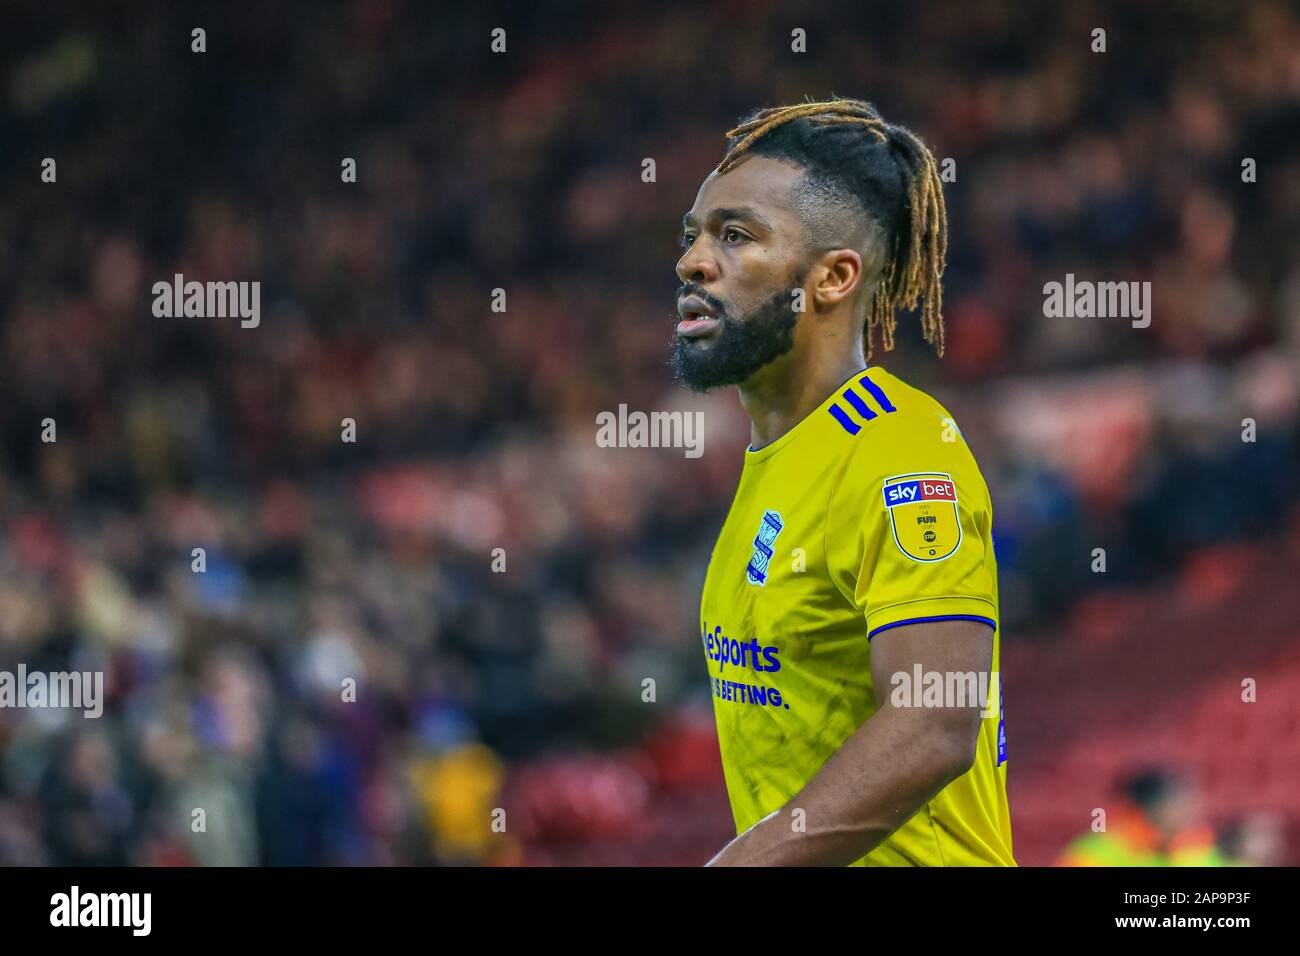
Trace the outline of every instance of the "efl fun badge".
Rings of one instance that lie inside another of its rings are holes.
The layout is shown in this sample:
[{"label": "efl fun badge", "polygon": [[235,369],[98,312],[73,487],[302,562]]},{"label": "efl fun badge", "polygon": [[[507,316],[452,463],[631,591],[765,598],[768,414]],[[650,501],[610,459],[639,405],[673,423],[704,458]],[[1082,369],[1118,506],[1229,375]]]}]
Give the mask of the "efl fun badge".
[{"label": "efl fun badge", "polygon": [[909,474],[886,479],[883,488],[885,506],[889,514],[895,541],[904,554],[917,561],[928,562],[943,560],[955,552],[961,542],[962,532],[958,515],[955,484],[949,474],[934,472]]}]

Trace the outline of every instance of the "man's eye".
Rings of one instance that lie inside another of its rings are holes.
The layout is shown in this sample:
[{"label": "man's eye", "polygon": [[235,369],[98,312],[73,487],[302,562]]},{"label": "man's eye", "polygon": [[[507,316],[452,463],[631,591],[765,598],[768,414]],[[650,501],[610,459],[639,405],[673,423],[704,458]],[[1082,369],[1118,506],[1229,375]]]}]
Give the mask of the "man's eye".
[{"label": "man's eye", "polygon": [[733,228],[729,228],[724,231],[723,236],[724,242],[730,242],[732,243],[742,241],[747,237],[744,234]]},{"label": "man's eye", "polygon": [[680,238],[679,243],[682,248],[689,248],[693,243],[695,236],[688,234],[683,234]]}]

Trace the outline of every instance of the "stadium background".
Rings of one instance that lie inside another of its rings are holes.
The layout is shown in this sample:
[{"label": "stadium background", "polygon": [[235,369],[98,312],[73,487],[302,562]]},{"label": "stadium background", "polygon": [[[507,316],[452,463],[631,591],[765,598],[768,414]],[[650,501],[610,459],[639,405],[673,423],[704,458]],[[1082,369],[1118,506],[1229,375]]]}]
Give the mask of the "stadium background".
[{"label": "stadium background", "polygon": [[[1114,799],[1123,774],[1150,765],[1183,769],[1199,784],[1201,818],[1221,830],[1253,820],[1276,835],[1259,859],[1300,863],[1300,530],[1297,423],[1300,314],[1300,20],[1287,4],[792,4],[475,4],[460,12],[395,0],[230,6],[183,13],[164,4],[10,5],[0,37],[0,429],[0,668],[105,670],[109,705],[101,720],[0,709],[0,864],[702,863],[732,834],[696,630],[702,574],[740,466],[749,428],[733,392],[697,399],[672,386],[668,368],[679,219],[721,151],[723,129],[752,108],[834,93],[868,98],[956,162],[946,294],[948,357],[936,362],[904,320],[898,348],[878,360],[953,408],[993,493],[1001,577],[1010,784],[1018,859],[1047,864]],[[262,321],[153,318],[150,287],[180,271],[188,279],[262,281]],[[1041,286],[1065,276],[1154,284],[1154,321],[1043,318]],[[618,407],[704,411],[706,451],[596,448],[595,415]],[[207,573],[190,572],[191,548],[207,548]],[[358,183],[340,182],[342,158],[358,160]],[[507,29],[507,53],[489,52],[492,28]],[[194,26],[207,29],[207,53],[189,52]],[[45,156],[58,160],[57,184],[39,181]],[[790,52],[793,28],[808,30],[807,54]],[[192,808],[207,809],[207,833],[191,833]],[[1258,703],[1240,703],[1245,677],[1258,681]],[[1093,28],[1107,29],[1107,53],[1090,52]],[[344,417],[357,421],[357,443],[340,442]],[[487,827],[494,807],[506,809],[506,833]],[[1258,182],[1242,183],[1242,158],[1258,163]],[[339,699],[347,676],[358,679],[357,702]],[[505,548],[507,572],[491,572],[492,549]],[[57,442],[39,440],[44,418],[56,419]],[[494,288],[507,290],[507,311],[490,311]],[[656,703],[641,701],[643,678],[656,679]]]}]

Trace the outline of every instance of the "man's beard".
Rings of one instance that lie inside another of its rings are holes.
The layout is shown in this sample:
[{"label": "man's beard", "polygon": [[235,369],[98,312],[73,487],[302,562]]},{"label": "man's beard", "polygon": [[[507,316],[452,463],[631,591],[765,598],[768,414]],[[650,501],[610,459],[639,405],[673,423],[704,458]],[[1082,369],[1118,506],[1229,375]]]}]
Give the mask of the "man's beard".
[{"label": "man's beard", "polygon": [[[743,383],[762,368],[791,350],[794,345],[794,331],[799,316],[792,307],[795,288],[802,287],[802,279],[795,279],[791,289],[781,291],[739,319],[730,317],[720,310],[717,316],[721,328],[706,344],[692,344],[693,340],[675,335],[671,364],[677,381],[698,393],[718,387]],[[712,304],[717,300],[705,299]]]}]

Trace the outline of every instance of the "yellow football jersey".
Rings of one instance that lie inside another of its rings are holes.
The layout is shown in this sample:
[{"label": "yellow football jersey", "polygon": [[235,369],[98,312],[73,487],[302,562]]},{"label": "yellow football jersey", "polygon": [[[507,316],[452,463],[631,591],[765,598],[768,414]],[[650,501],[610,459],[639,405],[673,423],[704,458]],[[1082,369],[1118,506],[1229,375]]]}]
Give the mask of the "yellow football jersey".
[{"label": "yellow football jersey", "polygon": [[[786,804],[878,707],[870,663],[872,637],[890,628],[916,622],[958,618],[982,621],[994,628],[993,672],[999,669],[998,601],[990,496],[976,463],[951,417],[935,400],[881,368],[869,367],[851,377],[791,430],[759,450],[749,450],[734,500],[712,553],[702,597],[701,627],[726,782],[738,834]],[[982,721],[975,763],[856,865],[1015,865],[1006,787],[1006,747],[1000,682],[990,682],[998,706]]]}]

